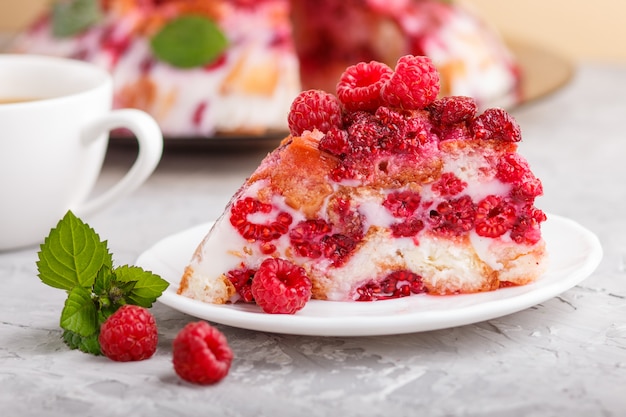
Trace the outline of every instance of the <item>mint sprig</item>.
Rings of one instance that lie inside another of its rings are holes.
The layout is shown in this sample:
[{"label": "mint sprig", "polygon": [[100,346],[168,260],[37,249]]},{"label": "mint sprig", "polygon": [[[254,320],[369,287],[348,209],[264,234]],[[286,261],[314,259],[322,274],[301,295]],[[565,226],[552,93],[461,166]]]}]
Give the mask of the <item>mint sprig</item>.
[{"label": "mint sprig", "polygon": [[100,351],[98,336],[101,324],[122,305],[131,304],[149,308],[163,292],[168,287],[169,283],[157,275],[136,266],[113,267],[113,260],[106,241],[102,242],[95,231],[69,210],[44,241],[38,254],[38,275],[42,282],[52,287],[67,291],[68,296],[61,314],[60,327],[64,330],[63,341],[71,348],[98,355]]},{"label": "mint sprig", "polygon": [[39,276],[44,283],[55,288],[70,290],[76,286],[91,287],[99,270],[103,267],[112,268],[112,256],[108,250],[106,242],[101,242],[99,237],[94,230],[84,223],[72,213],[68,212],[55,228],[51,230],[40,251],[38,264]]},{"label": "mint sprig", "polygon": [[101,355],[101,351],[100,346],[98,340],[98,334],[96,333],[90,336],[86,337],[81,336],[68,330],[65,330],[62,337],[63,341],[72,349],[78,349],[83,352],[88,353],[95,355]]},{"label": "mint sprig", "polygon": [[215,23],[206,17],[197,15],[184,15],[173,19],[163,26],[151,40],[151,47],[154,54],[157,58],[179,68],[193,68],[208,64],[220,56],[229,44],[225,35]]}]

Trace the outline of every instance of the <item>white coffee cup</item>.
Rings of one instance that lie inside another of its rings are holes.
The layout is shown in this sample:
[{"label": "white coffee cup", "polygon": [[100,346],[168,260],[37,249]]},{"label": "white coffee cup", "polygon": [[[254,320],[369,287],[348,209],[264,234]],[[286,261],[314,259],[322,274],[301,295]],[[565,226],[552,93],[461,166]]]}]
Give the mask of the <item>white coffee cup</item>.
[{"label": "white coffee cup", "polygon": [[[69,209],[79,216],[89,216],[138,188],[152,173],[160,161],[163,148],[162,134],[156,122],[144,112],[133,109],[112,110],[113,91],[111,75],[103,69],[80,61],[43,56],[0,54],[0,251],[19,248],[40,243]],[[107,150],[109,131],[116,128],[126,128],[135,135],[139,145],[138,156],[131,168],[117,183],[96,197],[90,195],[99,176]]]}]

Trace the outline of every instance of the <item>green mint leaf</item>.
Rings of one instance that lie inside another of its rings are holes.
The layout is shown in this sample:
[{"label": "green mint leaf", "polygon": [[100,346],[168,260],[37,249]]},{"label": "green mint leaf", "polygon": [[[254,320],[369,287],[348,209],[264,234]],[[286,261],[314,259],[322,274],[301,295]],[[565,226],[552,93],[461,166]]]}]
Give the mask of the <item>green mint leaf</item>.
[{"label": "green mint leaf", "polygon": [[53,287],[68,290],[78,285],[87,288],[92,287],[98,271],[104,266],[112,269],[112,257],[108,250],[106,242],[101,242],[99,237],[94,230],[84,223],[69,210],[64,217],[50,233],[44,242],[38,255],[39,259],[37,265],[40,279],[46,284]]},{"label": "green mint leaf", "polygon": [[94,281],[93,288],[93,293],[99,297],[103,296],[107,296],[110,289],[114,280],[114,276],[112,273],[110,268],[104,265],[97,273]]},{"label": "green mint leaf", "polygon": [[123,296],[128,296],[134,289],[138,281],[116,281],[116,285],[119,290]]},{"label": "green mint leaf", "polygon": [[98,340],[98,335],[96,334],[86,337],[81,336],[69,330],[64,330],[62,337],[66,345],[72,349],[78,349],[85,353],[89,353],[95,355],[101,355],[101,349]]},{"label": "green mint leaf", "polygon": [[151,40],[151,48],[157,58],[176,67],[185,68],[191,68],[201,66],[209,63],[215,59],[224,51],[228,44],[227,38],[217,25],[206,17],[195,15],[185,15],[174,19],[167,23]]},{"label": "green mint leaf", "polygon": [[133,304],[149,308],[170,284],[159,276],[136,266],[123,266],[115,269],[114,273],[117,281],[128,283],[134,282],[133,287],[126,293],[124,297],[129,304]]},{"label": "green mint leaf", "polygon": [[112,305],[108,306],[104,306],[100,308],[97,312],[97,319],[98,323],[100,326],[113,314],[122,306],[119,305]]},{"label": "green mint leaf", "polygon": [[61,328],[68,330],[84,337],[91,336],[98,333],[99,329],[99,325],[97,315],[97,309],[95,304],[91,297],[91,291],[87,289],[78,286],[70,290],[61,315],[60,324]]},{"label": "green mint leaf", "polygon": [[117,281],[113,271],[107,267],[102,267],[97,275],[94,283],[93,292],[96,297],[98,304],[101,308],[108,308],[110,307],[116,309],[122,305],[126,304],[125,296],[132,291],[137,281],[131,281],[125,282],[121,281]]},{"label": "green mint leaf", "polygon": [[112,271],[108,267],[104,267],[99,270],[94,283],[93,290],[94,299],[97,304],[98,314],[98,323],[101,324],[112,314],[119,308],[119,300],[123,301],[123,295],[114,296],[116,292],[120,292],[116,287],[116,283]]},{"label": "green mint leaf", "polygon": [[87,29],[98,22],[102,18],[102,14],[98,0],[57,0],[52,7],[52,32],[53,36],[61,38],[75,35]]}]

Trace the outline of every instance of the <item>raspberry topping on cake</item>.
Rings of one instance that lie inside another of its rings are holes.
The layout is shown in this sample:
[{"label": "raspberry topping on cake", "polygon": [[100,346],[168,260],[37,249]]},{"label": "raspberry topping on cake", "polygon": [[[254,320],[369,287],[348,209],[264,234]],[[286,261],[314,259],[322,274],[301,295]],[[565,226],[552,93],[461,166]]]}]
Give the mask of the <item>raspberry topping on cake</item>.
[{"label": "raspberry topping on cake", "polygon": [[540,229],[547,216],[534,205],[535,198],[543,193],[541,182],[532,172],[527,161],[516,150],[521,137],[520,127],[506,111],[495,107],[479,114],[474,100],[469,97],[438,97],[439,79],[430,59],[422,56],[404,56],[393,69],[374,61],[348,67],[337,84],[337,96],[317,90],[305,91],[296,99],[288,116],[292,133],[265,160],[235,195],[222,216],[199,245],[182,278],[178,293],[208,302],[256,302],[265,312],[296,314],[310,298],[343,301],[376,301],[409,296],[426,296],[481,292],[532,282],[545,270],[546,252]]},{"label": "raspberry topping on cake", "polygon": [[337,96],[345,108],[350,111],[363,110],[374,110],[380,106],[381,102],[381,90],[391,77],[393,72],[388,66],[379,62],[373,61],[368,63],[361,63],[348,67],[340,79],[337,85]]},{"label": "raspberry topping on cake", "polygon": [[434,101],[429,109],[433,120],[438,125],[454,125],[458,123],[462,123],[473,119],[477,111],[477,105],[473,98],[461,96],[450,96],[440,98]]},{"label": "raspberry topping on cake", "polygon": [[505,110],[497,108],[488,109],[474,120],[471,127],[474,134],[477,139],[495,139],[513,142],[519,142],[521,139],[521,132],[517,123]]},{"label": "raspberry topping on cake", "polygon": [[341,127],[342,122],[341,107],[339,101],[334,95],[318,90],[308,90],[299,94],[292,103],[288,117],[289,128],[292,135],[300,136],[306,130],[311,131],[316,128],[323,133],[326,133],[333,128],[337,127]]},{"label": "raspberry topping on cake", "polygon": [[406,109],[419,109],[424,107],[433,102],[437,97],[440,88],[438,72],[430,59],[423,56],[404,56],[399,59],[393,74],[387,83],[386,82],[381,90],[381,98],[384,104],[391,107],[398,107]]}]

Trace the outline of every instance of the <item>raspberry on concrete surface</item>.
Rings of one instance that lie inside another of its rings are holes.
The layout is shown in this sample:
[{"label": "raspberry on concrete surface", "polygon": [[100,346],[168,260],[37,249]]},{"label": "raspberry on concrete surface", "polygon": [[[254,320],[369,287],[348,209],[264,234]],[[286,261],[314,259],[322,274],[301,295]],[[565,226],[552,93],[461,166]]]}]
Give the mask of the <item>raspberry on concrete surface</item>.
[{"label": "raspberry on concrete surface", "polygon": [[224,378],[228,373],[234,356],[225,336],[216,328],[203,321],[188,323],[177,335],[173,342],[173,367],[178,376],[191,383],[203,385],[213,384]]}]

